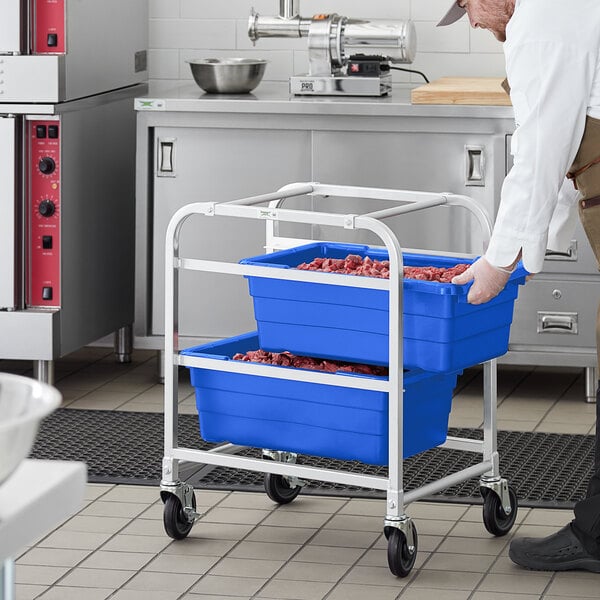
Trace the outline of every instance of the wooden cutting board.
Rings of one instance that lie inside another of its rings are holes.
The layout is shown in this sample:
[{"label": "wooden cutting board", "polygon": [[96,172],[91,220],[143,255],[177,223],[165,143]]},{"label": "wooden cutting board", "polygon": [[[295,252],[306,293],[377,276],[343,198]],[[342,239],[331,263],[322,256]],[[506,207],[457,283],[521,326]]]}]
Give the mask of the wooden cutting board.
[{"label": "wooden cutting board", "polygon": [[444,77],[411,90],[411,103],[416,104],[440,104],[473,105],[495,105],[510,106],[511,102],[508,94],[502,87],[503,78],[476,78]]}]

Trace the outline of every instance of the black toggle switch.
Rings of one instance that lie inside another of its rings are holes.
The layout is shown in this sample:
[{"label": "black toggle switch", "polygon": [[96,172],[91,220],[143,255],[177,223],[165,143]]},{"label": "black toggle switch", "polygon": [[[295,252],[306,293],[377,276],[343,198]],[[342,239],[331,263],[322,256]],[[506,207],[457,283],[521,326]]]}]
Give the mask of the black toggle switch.
[{"label": "black toggle switch", "polygon": [[50,235],[46,235],[42,236],[42,248],[45,249],[52,249],[53,247],[53,237]]},{"label": "black toggle switch", "polygon": [[48,33],[47,36],[47,46],[50,47],[56,47],[58,44],[58,34],[54,33]]},{"label": "black toggle switch", "polygon": [[39,138],[46,138],[46,134],[47,130],[45,125],[36,125],[36,137]]},{"label": "black toggle switch", "polygon": [[46,286],[42,288],[42,299],[45,300],[52,300],[53,292],[53,288],[49,286]]},{"label": "black toggle switch", "polygon": [[49,125],[48,128],[48,137],[51,138],[58,138],[59,130],[58,125]]}]

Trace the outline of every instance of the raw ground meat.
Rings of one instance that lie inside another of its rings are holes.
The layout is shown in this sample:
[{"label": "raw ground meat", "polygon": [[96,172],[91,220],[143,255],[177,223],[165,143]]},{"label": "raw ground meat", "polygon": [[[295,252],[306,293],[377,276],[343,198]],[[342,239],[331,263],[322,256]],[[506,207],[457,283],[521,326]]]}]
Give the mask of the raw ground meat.
[{"label": "raw ground meat", "polygon": [[383,261],[373,260],[368,256],[363,259],[361,256],[350,254],[345,259],[323,258],[318,257],[309,263],[303,263],[297,266],[297,269],[306,270],[328,272],[334,272],[342,274],[369,276],[381,278],[389,278],[389,261]]},{"label": "raw ground meat", "polygon": [[[389,278],[389,261],[374,260],[367,256],[363,260],[361,256],[350,254],[344,259],[324,258],[318,257],[309,263],[301,263],[296,269],[304,270],[328,272],[384,278]],[[470,265],[461,263],[449,268],[429,266],[420,267],[410,266],[404,266],[404,278],[449,283],[456,276],[464,272]]]},{"label": "raw ground meat", "polygon": [[461,274],[468,269],[470,265],[461,263],[448,268],[428,266],[422,267],[404,267],[404,278],[420,280],[434,281],[442,283],[450,283],[453,278],[454,277]]},{"label": "raw ground meat", "polygon": [[386,367],[354,363],[346,363],[338,361],[301,356],[298,356],[286,351],[279,353],[273,353],[259,349],[254,351],[249,351],[244,354],[238,353],[233,356],[233,360],[237,360],[289,367],[324,371],[333,373],[338,371],[377,376],[388,376],[388,368]]}]

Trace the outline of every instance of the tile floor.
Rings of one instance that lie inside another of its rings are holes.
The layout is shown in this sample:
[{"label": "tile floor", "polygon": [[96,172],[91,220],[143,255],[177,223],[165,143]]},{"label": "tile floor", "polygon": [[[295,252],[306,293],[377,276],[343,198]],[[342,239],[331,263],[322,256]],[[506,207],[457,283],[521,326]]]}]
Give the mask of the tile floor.
[{"label": "tile floor", "polygon": [[[570,511],[520,508],[515,528],[505,538],[492,538],[483,528],[480,506],[416,502],[407,511],[419,528],[417,565],[406,579],[393,578],[387,567],[386,543],[382,533],[384,501],[301,495],[290,505],[276,506],[265,494],[209,491],[196,492],[198,507],[205,515],[184,541],[174,541],[167,537],[162,526],[162,507],[157,490],[146,486],[90,485],[80,512],[16,557],[17,600],[207,600],[273,599],[278,600],[431,600],[510,600],[598,598],[599,576],[580,572],[546,573],[523,571],[507,558],[507,547],[513,535],[545,536],[571,520]],[[584,402],[584,378],[581,370],[500,366],[498,379],[499,429],[591,434],[594,428],[595,407]],[[85,348],[56,362],[56,385],[64,395],[64,405],[71,408],[162,411],[162,386],[157,382],[156,353],[136,350],[132,363],[118,366],[107,348]],[[470,369],[461,378],[451,413],[451,426],[477,427],[481,422],[481,369]],[[180,412],[194,412],[193,389],[187,383],[180,387]],[[31,364],[0,360],[0,370],[27,374]]]}]

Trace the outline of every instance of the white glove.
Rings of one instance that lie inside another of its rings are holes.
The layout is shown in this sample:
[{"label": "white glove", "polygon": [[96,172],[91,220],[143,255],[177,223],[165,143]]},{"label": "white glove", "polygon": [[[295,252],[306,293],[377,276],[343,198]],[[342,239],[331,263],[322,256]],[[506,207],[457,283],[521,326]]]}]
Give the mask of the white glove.
[{"label": "white glove", "polygon": [[452,283],[462,285],[473,281],[473,285],[470,289],[467,297],[467,301],[472,304],[481,304],[487,302],[497,296],[504,288],[513,270],[491,265],[484,257],[479,257],[466,271],[452,279]]}]

